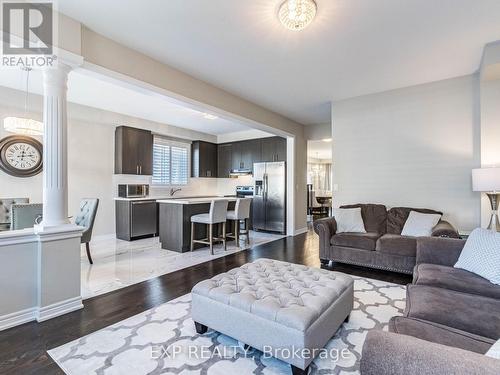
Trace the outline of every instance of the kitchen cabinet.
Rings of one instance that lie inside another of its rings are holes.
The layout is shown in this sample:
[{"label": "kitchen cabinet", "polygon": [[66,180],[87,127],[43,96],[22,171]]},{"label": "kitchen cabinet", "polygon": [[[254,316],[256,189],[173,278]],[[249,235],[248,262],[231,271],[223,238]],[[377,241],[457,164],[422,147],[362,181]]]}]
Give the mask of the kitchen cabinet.
[{"label": "kitchen cabinet", "polygon": [[268,138],[261,139],[262,154],[261,161],[266,162],[271,162],[286,161],[287,157],[287,152],[286,139],[279,137],[272,137]]},{"label": "kitchen cabinet", "polygon": [[191,177],[218,177],[218,166],[217,168],[218,160],[218,149],[217,145],[212,143],[201,141],[193,141],[191,149]]},{"label": "kitchen cabinet", "polygon": [[140,238],[157,235],[158,229],[158,221],[157,204],[155,200],[116,200],[115,206],[116,220],[116,235],[118,239],[129,241]]},{"label": "kitchen cabinet", "polygon": [[219,144],[217,149],[218,155],[217,160],[218,158],[218,171],[217,176],[220,178],[228,178],[232,168],[232,160],[233,146],[230,142],[229,144]]},{"label": "kitchen cabinet", "polygon": [[115,128],[115,174],[148,175],[152,175],[153,151],[153,136],[151,132],[146,130],[122,126]]},{"label": "kitchen cabinet", "polygon": [[286,139],[279,137],[269,137],[271,138],[258,139],[221,144],[217,146],[218,177],[223,178],[227,178],[232,170],[251,170],[253,173],[253,164],[259,162],[286,161]]},{"label": "kitchen cabinet", "polygon": [[239,170],[253,170],[253,164],[260,161],[261,157],[261,141],[257,139],[257,140],[242,141],[233,143],[232,165],[232,169]]}]

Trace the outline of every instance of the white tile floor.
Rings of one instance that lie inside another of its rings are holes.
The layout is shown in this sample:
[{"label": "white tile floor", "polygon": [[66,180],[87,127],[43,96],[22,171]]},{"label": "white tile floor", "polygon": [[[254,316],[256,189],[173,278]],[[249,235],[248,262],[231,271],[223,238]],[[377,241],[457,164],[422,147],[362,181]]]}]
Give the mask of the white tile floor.
[{"label": "white tile floor", "polygon": [[82,297],[86,299],[172,272],[230,254],[284,237],[282,235],[258,232],[250,232],[250,245],[245,245],[244,240],[240,241],[241,248],[236,247],[234,241],[228,242],[227,251],[224,251],[221,244],[214,246],[214,255],[210,254],[208,247],[185,253],[179,253],[161,249],[158,237],[145,239],[129,242],[112,238],[94,240],[91,245],[94,263],[90,265],[85,255],[82,252],[81,273],[81,283]]}]

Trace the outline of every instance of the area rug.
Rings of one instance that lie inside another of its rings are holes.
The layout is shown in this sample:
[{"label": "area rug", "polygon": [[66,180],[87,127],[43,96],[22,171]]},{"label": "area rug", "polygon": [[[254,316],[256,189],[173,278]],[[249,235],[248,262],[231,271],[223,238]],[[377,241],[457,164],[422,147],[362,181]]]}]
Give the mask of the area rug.
[{"label": "area rug", "polygon": [[[48,351],[49,354],[67,374],[76,375],[101,374],[132,374],[136,375],[149,374],[191,374],[226,375],[230,374],[247,375],[287,375],[291,373],[289,365],[255,349],[246,350],[233,339],[211,330],[203,335],[197,335],[190,314],[192,295],[188,294],[84,337]],[[355,296],[354,309],[351,314],[349,322],[343,325],[325,347],[327,355],[316,358],[310,367],[310,374],[359,374],[359,364],[363,343],[369,330],[385,330],[391,317],[402,314],[405,304],[405,286],[364,278],[355,277]]]}]

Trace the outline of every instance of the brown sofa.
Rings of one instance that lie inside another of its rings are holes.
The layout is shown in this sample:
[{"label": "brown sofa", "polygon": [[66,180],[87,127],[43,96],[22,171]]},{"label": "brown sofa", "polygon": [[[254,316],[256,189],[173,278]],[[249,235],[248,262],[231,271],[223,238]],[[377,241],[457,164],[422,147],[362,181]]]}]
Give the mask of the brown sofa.
[{"label": "brown sofa", "polygon": [[418,242],[416,265],[412,284],[407,287],[407,304],[404,317],[393,317],[389,326],[389,332],[375,331],[369,332],[363,348],[360,372],[364,375],[401,374],[407,375],[454,374],[460,375],[479,374],[483,375],[500,374],[500,360],[483,356],[496,340],[500,339],[500,287],[477,275],[460,269],[453,268],[463,248],[465,241],[453,239],[435,238],[426,238]]},{"label": "brown sofa", "polygon": [[[401,236],[402,229],[411,211],[416,211],[422,213],[443,214],[435,210],[401,207],[397,207],[387,210],[384,205],[370,204],[357,204],[340,207],[344,208],[361,208],[361,213],[367,233],[344,233],[336,234],[336,223],[335,218],[328,218],[319,220],[314,223],[314,228],[320,239],[320,258],[322,263],[326,265],[330,261],[357,265],[397,272],[412,274],[416,261],[417,237]],[[459,234],[451,224],[445,221],[441,220],[433,230],[432,236],[439,237],[459,238]]]}]

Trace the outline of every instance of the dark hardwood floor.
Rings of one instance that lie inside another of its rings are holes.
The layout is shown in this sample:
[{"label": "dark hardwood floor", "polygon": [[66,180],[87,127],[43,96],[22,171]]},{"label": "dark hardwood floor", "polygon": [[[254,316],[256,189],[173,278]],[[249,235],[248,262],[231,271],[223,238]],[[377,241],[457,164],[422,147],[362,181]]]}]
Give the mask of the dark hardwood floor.
[{"label": "dark hardwood floor", "polygon": [[[59,374],[63,373],[47,354],[46,351],[125,319],[190,292],[191,288],[200,281],[259,258],[268,258],[319,267],[318,240],[314,233],[310,232],[299,236],[286,238],[258,246],[252,249],[233,254],[168,274],[84,301],[84,309],[41,323],[32,322],[0,332],[0,374]],[[332,270],[402,284],[411,282],[411,276],[342,265],[335,265]]]}]

